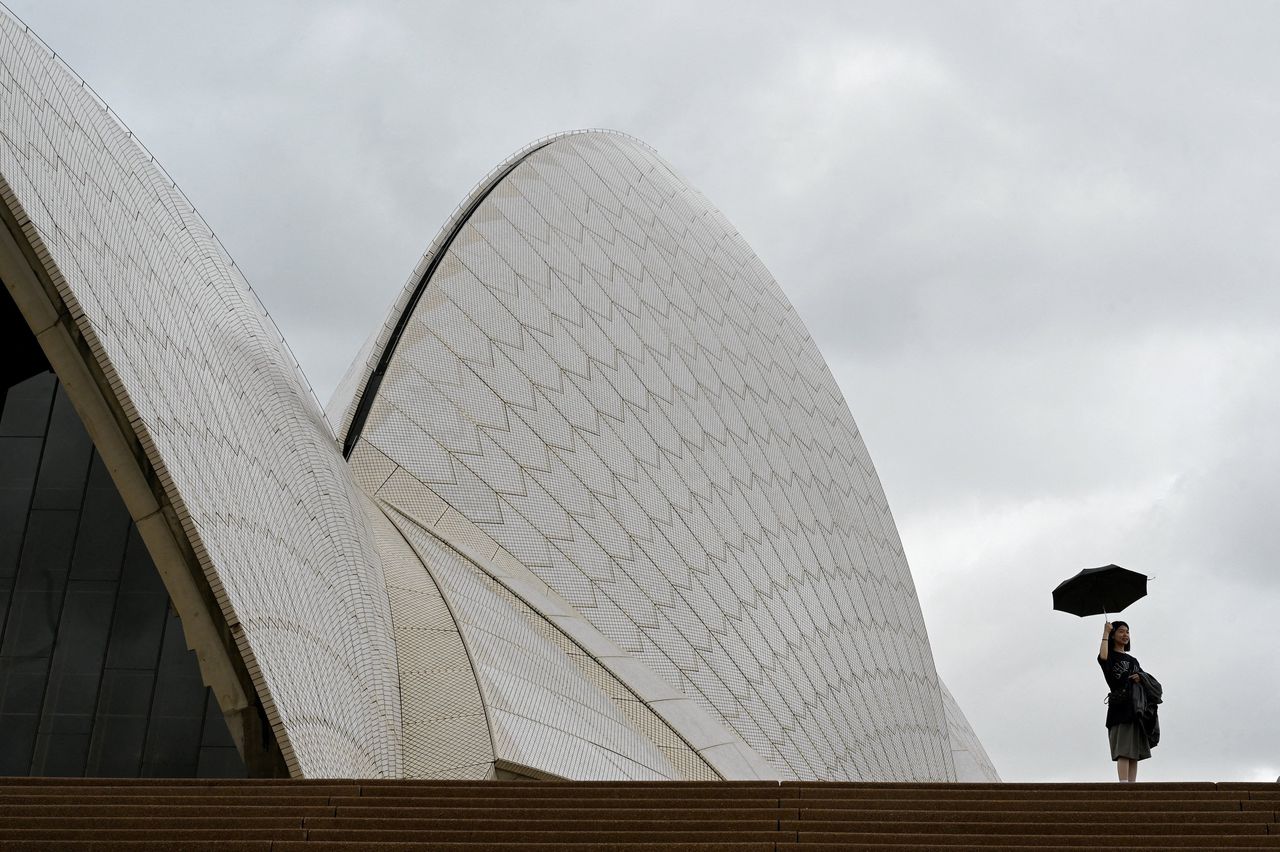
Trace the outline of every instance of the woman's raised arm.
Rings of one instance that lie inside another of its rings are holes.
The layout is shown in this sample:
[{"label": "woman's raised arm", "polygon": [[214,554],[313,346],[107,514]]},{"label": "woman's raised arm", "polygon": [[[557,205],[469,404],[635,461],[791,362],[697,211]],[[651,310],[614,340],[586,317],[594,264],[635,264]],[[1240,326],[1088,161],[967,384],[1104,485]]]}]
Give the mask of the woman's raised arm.
[{"label": "woman's raised arm", "polygon": [[1110,639],[1113,628],[1111,622],[1107,621],[1104,626],[1103,636],[1099,652],[1098,658],[1105,661],[1109,659],[1109,652],[1111,643]]}]

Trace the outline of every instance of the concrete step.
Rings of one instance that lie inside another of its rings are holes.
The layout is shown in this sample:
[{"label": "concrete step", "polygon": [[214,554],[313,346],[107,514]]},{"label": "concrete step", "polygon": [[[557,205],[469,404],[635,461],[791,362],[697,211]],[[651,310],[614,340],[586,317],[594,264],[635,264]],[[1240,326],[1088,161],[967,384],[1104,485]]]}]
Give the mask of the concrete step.
[{"label": "concrete step", "polygon": [[364,840],[270,840],[210,842],[173,842],[169,840],[62,840],[41,840],[14,843],[0,838],[0,852],[777,852],[773,841],[751,843],[729,842],[601,843],[438,843],[421,840],[393,843],[371,843]]},{"label": "concrete step", "polygon": [[[586,843],[609,844],[630,843],[668,844],[694,842],[715,843],[774,843],[780,838],[776,829],[760,831],[720,830],[703,831],[694,829],[643,831],[627,831],[598,826],[580,826],[543,830],[532,830],[523,827],[501,830],[467,829],[443,829],[426,833],[419,831],[383,830],[307,829],[307,840],[382,842],[468,843],[482,845],[504,843],[522,843],[548,845],[558,844],[567,845]],[[781,839],[793,840],[797,837],[792,832]]]},{"label": "concrete step", "polygon": [[[628,843],[492,843],[479,846],[472,843],[443,843],[422,841],[379,843],[364,841],[171,841],[10,841],[0,838],[0,852],[408,852],[842,852],[846,850],[879,850],[883,852],[903,852],[908,849],[924,852],[977,852],[981,850],[1005,850],[1009,852],[1078,852],[1082,849],[1099,849],[1097,840],[1021,843],[1018,838],[968,838],[966,842],[932,842],[930,834],[895,838],[900,842],[843,839],[833,843],[797,842],[793,841],[744,843],[722,842]],[[1275,844],[1243,841],[1237,838],[1164,838],[1159,842],[1131,844],[1132,849],[1208,849],[1219,850],[1275,848]]]},{"label": "concrete step", "polygon": [[0,836],[10,829],[40,829],[44,828],[65,829],[115,830],[124,829],[154,830],[183,829],[212,829],[233,828],[247,830],[274,829],[301,829],[305,827],[305,818],[291,814],[275,816],[251,817],[226,813],[198,816],[176,816],[164,811],[157,811],[148,816],[139,815],[123,817],[115,816],[31,816],[11,815],[7,809],[0,808]]},{"label": "concrete step", "polygon": [[1267,823],[1275,821],[1277,812],[1269,810],[1155,810],[1139,812],[1123,812],[1113,811],[1091,812],[1052,810],[1022,810],[1010,811],[988,810],[892,810],[886,809],[842,810],[809,809],[801,808],[798,817],[780,816],[784,823],[789,821],[837,823],[889,822],[985,822],[996,821],[1008,824],[1030,824],[1044,822],[1083,821],[1107,826],[1157,823],[1170,824],[1193,823]]},{"label": "concrete step", "polygon": [[1004,791],[996,789],[927,790],[858,788],[854,789],[808,787],[799,789],[796,796],[784,794],[784,798],[836,800],[853,801],[870,798],[927,801],[977,800],[984,801],[1144,801],[1167,799],[1194,800],[1223,800],[1247,798],[1280,798],[1280,790],[1200,789],[1157,789],[1157,785],[1116,785],[1109,790],[1104,788],[1040,790],[1030,789]]},{"label": "concrete step", "polygon": [[77,852],[221,852],[234,849],[250,852],[424,852],[551,852],[668,852],[830,852],[837,849],[995,849],[1076,850],[1124,846],[1139,849],[1280,849],[1280,788],[1273,784],[994,785],[755,783],[657,783],[312,781],[37,779],[0,779],[0,852],[58,850]]},{"label": "concrete step", "polygon": [[126,805],[108,805],[63,803],[52,805],[0,805],[0,813],[9,817],[73,817],[77,816],[103,818],[152,817],[161,814],[174,817],[248,818],[271,817],[284,813],[292,817],[302,818],[310,816],[335,816],[335,809],[330,806],[274,806],[242,805],[233,809],[205,804],[192,804],[159,806],[148,804],[144,800]]},{"label": "concrete step", "polygon": [[[70,802],[79,802],[89,805],[119,805],[124,806],[144,804],[153,807],[191,805],[198,802],[202,805],[232,810],[246,806],[294,807],[299,806],[328,806],[331,800],[340,797],[320,796],[212,796],[204,797],[184,795],[172,796],[166,793],[152,796],[124,795],[106,795],[81,797],[63,796],[11,796],[0,798],[0,807],[31,805],[58,805]],[[365,801],[354,797],[350,797],[356,801]]]},{"label": "concrete step", "polygon": [[[12,840],[0,836],[0,852],[274,852],[282,848],[304,852],[319,852],[314,847],[302,841],[244,840],[203,841],[183,840]],[[391,850],[371,850],[371,852],[391,852]],[[419,844],[417,851],[422,852],[422,848]]]},{"label": "concrete step", "polygon": [[[776,849],[797,852],[813,850],[835,850],[860,845],[916,849],[948,849],[960,846],[983,848],[1004,848],[1009,846],[1035,848],[1051,846],[1097,849],[1117,848],[1120,844],[1110,840],[1104,833],[1080,836],[1004,834],[977,834],[955,835],[935,833],[851,834],[813,832],[805,835],[795,841],[780,838]],[[1158,836],[1132,836],[1123,838],[1123,846],[1127,848],[1158,849],[1218,849],[1230,847],[1259,848],[1280,848],[1280,835],[1162,835]]]},{"label": "concrete step", "polygon": [[[1070,840],[1055,840],[1044,843],[1025,843],[1019,838],[987,838],[979,843],[970,838],[962,842],[931,842],[924,836],[912,836],[901,842],[854,842],[844,839],[836,843],[780,842],[776,845],[776,852],[843,852],[848,849],[863,852],[903,852],[908,849],[917,852],[983,852],[987,850],[1001,850],[1005,852],[1079,852],[1083,849],[1103,849],[1112,847],[1099,844],[1096,839]],[[1167,839],[1157,843],[1131,844],[1130,848],[1156,849],[1237,850],[1275,848],[1255,839],[1191,837],[1181,842],[1171,842]],[[336,849],[329,852],[342,852]]]},{"label": "concrete step", "polygon": [[1025,822],[1021,823],[946,821],[932,822],[910,821],[857,822],[839,821],[800,821],[783,821],[779,827],[779,832],[798,831],[802,839],[817,834],[891,833],[895,832],[964,834],[1069,835],[1110,837],[1126,842],[1133,836],[1267,834],[1271,822],[1242,822],[1220,821],[1205,823],[1156,823],[1128,824],[1100,823],[1083,820],[1067,822]]},{"label": "concrete step", "polygon": [[939,800],[861,799],[856,800],[811,798],[800,800],[784,800],[788,806],[798,806],[802,812],[864,810],[964,811],[983,810],[1005,812],[1028,812],[1035,813],[1060,811],[1098,813],[1145,813],[1153,811],[1192,810],[1204,812],[1221,811],[1236,812],[1246,809],[1280,809],[1280,805],[1272,801],[1226,798],[1209,800],[1199,799],[1160,798],[1145,800],[1058,800],[1049,798],[1029,800]]},{"label": "concrete step", "polygon": [[204,787],[192,785],[158,785],[108,784],[99,780],[96,785],[10,785],[0,783],[0,805],[11,799],[38,796],[50,798],[74,798],[78,800],[93,797],[153,797],[159,795],[171,798],[235,797],[239,798],[268,797],[273,799],[290,798],[320,798],[330,796],[360,796],[362,788],[359,784],[310,784],[293,787],[282,785],[220,785]]},{"label": "concrete step", "polygon": [[545,831],[562,829],[571,831],[596,830],[604,826],[611,831],[705,832],[710,831],[778,831],[779,820],[755,816],[744,819],[735,819],[712,813],[707,819],[679,821],[658,818],[569,821],[557,818],[529,818],[487,814],[466,819],[430,819],[322,817],[307,818],[301,823],[307,830],[334,829],[368,831],[391,830],[432,834],[452,829],[508,831],[525,830]]},{"label": "concrete step", "polygon": [[[478,828],[485,827],[504,828],[519,826],[542,829],[553,827],[606,824],[617,829],[682,826],[699,829],[712,828],[774,829],[792,831],[806,828],[828,831],[866,831],[868,825],[892,826],[889,830],[903,829],[907,826],[964,825],[1000,825],[1035,832],[1030,826],[1067,824],[1096,826],[1103,830],[1120,834],[1130,831],[1135,824],[1129,819],[1085,819],[1063,820],[1057,814],[1051,822],[1037,814],[1013,813],[1007,818],[993,819],[990,813],[894,814],[890,812],[870,812],[866,818],[819,819],[787,817],[781,819],[754,814],[732,816],[711,812],[694,819],[671,820],[657,813],[637,817],[629,815],[601,820],[574,820],[551,814],[518,814],[485,812],[466,816],[407,817],[323,816],[305,818],[304,825],[309,828],[390,828],[425,831],[457,827]],[[1164,825],[1176,833],[1177,826],[1250,826],[1265,826],[1275,821],[1272,813],[1188,814],[1158,814],[1150,823]]]},{"label": "concrete step", "polygon": [[553,819],[563,821],[592,821],[601,822],[627,819],[658,820],[685,823],[719,819],[724,820],[742,820],[765,818],[772,820],[800,818],[800,810],[795,808],[775,808],[765,805],[759,807],[695,808],[665,807],[564,807],[563,801],[552,807],[529,807],[522,804],[518,807],[463,807],[451,805],[407,808],[391,807],[336,807],[334,816],[357,819],[471,819],[494,815],[514,819]]},{"label": "concrete step", "polygon": [[[940,809],[953,810],[1035,811],[1048,810],[1132,812],[1158,810],[1242,810],[1244,801],[1262,802],[1271,800],[1246,800],[1237,796],[1208,799],[1186,799],[1176,798],[1069,800],[1047,799],[1014,800],[1006,799],[901,799],[797,798],[693,800],[678,796],[655,797],[638,794],[628,798],[595,799],[545,798],[531,790],[529,796],[504,798],[476,797],[471,798],[406,796],[392,797],[333,796],[327,802],[339,808],[420,808],[497,809],[516,807],[527,809],[574,809],[595,808],[673,810],[711,807],[743,809],[775,807],[791,810],[800,809],[854,810],[878,808],[882,809],[931,811]],[[1280,811],[1280,802],[1270,801],[1271,806]]]},{"label": "concrete step", "polygon": [[175,841],[245,841],[304,840],[308,835],[302,827],[287,828],[244,829],[227,826],[191,829],[185,828],[175,828],[159,825],[150,829],[117,828],[8,828],[0,832],[0,838],[9,841],[60,840],[71,841],[149,841],[160,840]]},{"label": "concrete step", "polygon": [[365,785],[355,794],[363,798],[403,798],[460,799],[481,798],[497,800],[536,797],[542,799],[565,799],[587,801],[628,800],[634,798],[671,801],[738,800],[742,801],[775,800],[781,797],[800,798],[794,793],[785,793],[779,785],[763,786],[734,784],[721,787],[705,786],[682,787],[670,782],[662,785],[642,784],[631,787],[612,785],[590,785],[577,788],[559,783],[524,782],[498,787],[479,786]]}]

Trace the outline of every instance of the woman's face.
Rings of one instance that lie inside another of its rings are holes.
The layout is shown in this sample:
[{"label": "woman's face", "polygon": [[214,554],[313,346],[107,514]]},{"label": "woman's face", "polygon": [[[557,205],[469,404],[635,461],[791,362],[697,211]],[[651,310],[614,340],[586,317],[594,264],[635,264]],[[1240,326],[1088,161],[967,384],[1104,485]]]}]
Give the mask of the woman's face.
[{"label": "woman's face", "polygon": [[1113,633],[1113,640],[1115,645],[1123,647],[1130,643],[1130,634],[1128,626],[1119,626]]}]

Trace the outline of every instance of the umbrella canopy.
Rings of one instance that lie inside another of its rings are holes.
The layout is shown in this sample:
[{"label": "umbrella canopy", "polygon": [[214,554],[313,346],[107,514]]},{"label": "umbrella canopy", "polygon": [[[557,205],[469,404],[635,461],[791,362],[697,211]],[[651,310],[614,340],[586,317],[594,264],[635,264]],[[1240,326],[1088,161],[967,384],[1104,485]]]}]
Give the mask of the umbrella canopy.
[{"label": "umbrella canopy", "polygon": [[1097,568],[1085,569],[1059,584],[1053,591],[1053,608],[1083,617],[1096,614],[1117,613],[1147,593],[1147,576],[1113,564]]}]

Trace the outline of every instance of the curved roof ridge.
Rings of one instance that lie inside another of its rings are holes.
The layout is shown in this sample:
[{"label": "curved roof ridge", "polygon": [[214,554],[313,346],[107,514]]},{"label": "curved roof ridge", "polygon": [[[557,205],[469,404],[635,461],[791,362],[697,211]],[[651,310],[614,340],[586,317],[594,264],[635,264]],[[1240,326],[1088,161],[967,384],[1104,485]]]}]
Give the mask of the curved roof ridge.
[{"label": "curved roof ridge", "polygon": [[45,50],[61,69],[79,83],[84,92],[117,124],[123,129],[136,147],[150,159],[150,164],[170,183],[170,190],[190,208],[192,216],[208,231],[208,237],[222,254],[230,266],[240,271],[241,278],[251,296],[293,364],[293,369],[319,411],[323,413],[324,407],[302,368],[301,364],[260,297],[212,227],[156,156],[141,140],[118,113],[114,111],[102,96],[82,77],[69,62],[46,42],[16,13],[0,0],[0,11],[22,26],[28,38]]},{"label": "curved roof ridge", "polygon": [[555,133],[535,139],[507,157],[475,183],[460,203],[455,207],[421,257],[389,310],[381,328],[366,342],[339,384],[327,412],[344,456],[349,457],[358,439],[386,368],[413,310],[426,288],[436,267],[474,211],[507,175],[534,153],[564,138],[592,134],[622,137],[657,155],[656,149],[631,134],[607,128],[583,128]]}]

